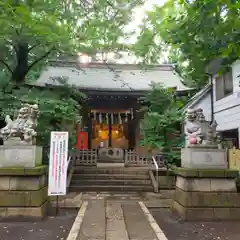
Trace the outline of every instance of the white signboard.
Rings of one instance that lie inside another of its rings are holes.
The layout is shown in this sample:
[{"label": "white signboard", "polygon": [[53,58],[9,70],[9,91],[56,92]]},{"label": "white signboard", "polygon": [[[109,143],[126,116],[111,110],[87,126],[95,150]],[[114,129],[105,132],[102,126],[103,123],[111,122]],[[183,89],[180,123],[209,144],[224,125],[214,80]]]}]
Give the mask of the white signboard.
[{"label": "white signboard", "polygon": [[66,195],[67,179],[68,157],[68,132],[51,132],[51,141],[49,157],[49,167],[48,188],[48,194],[49,196],[60,195]]}]

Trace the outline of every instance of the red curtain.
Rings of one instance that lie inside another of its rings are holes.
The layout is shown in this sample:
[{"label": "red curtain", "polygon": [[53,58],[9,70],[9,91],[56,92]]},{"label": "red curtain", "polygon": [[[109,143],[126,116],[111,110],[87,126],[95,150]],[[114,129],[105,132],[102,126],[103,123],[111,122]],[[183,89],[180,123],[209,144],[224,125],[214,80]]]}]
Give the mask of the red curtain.
[{"label": "red curtain", "polygon": [[78,132],[77,139],[77,144],[76,148],[80,150],[87,149],[88,149],[88,132],[84,132],[80,131],[82,132]]}]

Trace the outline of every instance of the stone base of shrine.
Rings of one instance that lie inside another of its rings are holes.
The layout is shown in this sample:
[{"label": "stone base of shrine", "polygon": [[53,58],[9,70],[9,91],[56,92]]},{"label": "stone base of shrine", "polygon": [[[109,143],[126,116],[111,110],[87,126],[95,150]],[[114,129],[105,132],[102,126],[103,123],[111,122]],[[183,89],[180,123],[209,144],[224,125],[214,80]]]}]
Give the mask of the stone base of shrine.
[{"label": "stone base of shrine", "polygon": [[238,171],[224,170],[217,169],[217,170],[204,169],[200,170],[194,169],[186,169],[180,168],[176,170],[176,186],[172,210],[182,217],[183,220],[194,220],[211,221],[226,220],[230,221],[235,220],[240,220],[240,193],[237,194],[235,178],[238,174]]},{"label": "stone base of shrine", "polygon": [[33,221],[42,220],[47,214],[48,201],[47,188],[47,182],[46,175],[47,167],[43,166],[41,166],[34,168],[0,168],[0,221]]}]

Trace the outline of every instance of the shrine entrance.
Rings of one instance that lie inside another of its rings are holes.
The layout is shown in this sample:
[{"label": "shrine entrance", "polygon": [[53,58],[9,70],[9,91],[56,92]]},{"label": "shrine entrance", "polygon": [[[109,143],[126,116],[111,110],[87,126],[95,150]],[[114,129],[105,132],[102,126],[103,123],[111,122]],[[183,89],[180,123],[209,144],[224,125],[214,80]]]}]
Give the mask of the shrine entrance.
[{"label": "shrine entrance", "polygon": [[129,125],[129,121],[132,117],[131,110],[102,110],[91,110],[92,126],[92,138],[91,147],[94,149],[98,149],[99,147],[108,148],[117,148],[128,149],[129,147],[128,133]]}]

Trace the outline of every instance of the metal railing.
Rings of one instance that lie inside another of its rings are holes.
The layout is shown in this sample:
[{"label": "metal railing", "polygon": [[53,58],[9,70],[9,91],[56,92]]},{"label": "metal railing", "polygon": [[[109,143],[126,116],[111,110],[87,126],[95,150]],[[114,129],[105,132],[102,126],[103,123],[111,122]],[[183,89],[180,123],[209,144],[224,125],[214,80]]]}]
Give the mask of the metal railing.
[{"label": "metal railing", "polygon": [[68,159],[67,166],[67,188],[69,187],[72,177],[74,170],[74,161],[72,159],[71,154]]},{"label": "metal railing", "polygon": [[159,184],[158,170],[159,168],[157,162],[154,155],[153,157],[152,155],[152,159],[155,166],[156,174],[155,181],[156,179],[156,188],[158,193],[159,187],[158,188]]}]

